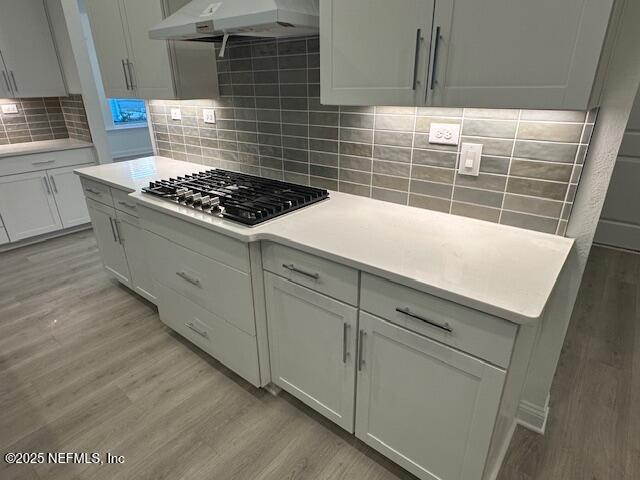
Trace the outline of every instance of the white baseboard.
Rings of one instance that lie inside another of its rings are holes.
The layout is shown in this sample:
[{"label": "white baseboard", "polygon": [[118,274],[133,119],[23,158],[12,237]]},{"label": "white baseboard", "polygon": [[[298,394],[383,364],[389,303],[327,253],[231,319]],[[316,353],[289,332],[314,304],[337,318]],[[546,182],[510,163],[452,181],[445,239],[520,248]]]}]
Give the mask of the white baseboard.
[{"label": "white baseboard", "polygon": [[545,406],[543,407],[538,406],[524,400],[521,400],[517,414],[517,423],[530,430],[536,433],[543,434],[545,433],[546,426],[549,413],[548,399]]}]

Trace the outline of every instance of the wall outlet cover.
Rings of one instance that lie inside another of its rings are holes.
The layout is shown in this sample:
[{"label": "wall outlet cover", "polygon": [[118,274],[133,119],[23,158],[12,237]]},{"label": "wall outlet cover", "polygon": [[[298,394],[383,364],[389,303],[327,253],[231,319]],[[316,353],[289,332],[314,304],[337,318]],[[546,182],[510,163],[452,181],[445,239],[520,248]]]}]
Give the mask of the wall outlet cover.
[{"label": "wall outlet cover", "polygon": [[181,112],[180,108],[171,108],[170,112],[171,114],[171,119],[174,120],[181,120]]},{"label": "wall outlet cover", "polygon": [[440,124],[434,123],[430,125],[429,138],[429,143],[449,145],[456,145],[459,143],[460,129],[460,124]]},{"label": "wall outlet cover", "polygon": [[18,112],[17,108],[17,104],[3,104],[1,108],[3,114],[17,114]]},{"label": "wall outlet cover", "polygon": [[215,115],[215,110],[213,109],[203,109],[203,119],[204,123],[213,124],[217,123],[216,122]]},{"label": "wall outlet cover", "polygon": [[483,144],[466,143],[462,143],[458,171],[460,175],[478,176],[481,162]]}]

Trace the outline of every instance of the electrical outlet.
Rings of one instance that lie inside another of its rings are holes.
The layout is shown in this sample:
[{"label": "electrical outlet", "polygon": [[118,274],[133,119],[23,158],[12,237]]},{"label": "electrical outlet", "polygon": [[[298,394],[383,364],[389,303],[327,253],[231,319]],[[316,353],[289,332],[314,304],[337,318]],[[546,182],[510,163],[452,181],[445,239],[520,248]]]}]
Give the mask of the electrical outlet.
[{"label": "electrical outlet", "polygon": [[203,119],[204,123],[213,124],[217,123],[216,122],[215,115],[215,110],[213,109],[203,109]]},{"label": "electrical outlet", "polygon": [[481,161],[483,144],[466,143],[462,143],[460,157],[458,172],[463,175],[476,176],[476,178],[479,174],[480,165]]},{"label": "electrical outlet", "polygon": [[438,124],[434,123],[430,125],[429,138],[429,143],[449,145],[456,145],[459,143],[460,129],[460,124]]},{"label": "electrical outlet", "polygon": [[17,106],[16,104],[3,104],[1,108],[3,114],[14,114],[18,113]]},{"label": "electrical outlet", "polygon": [[181,120],[181,112],[180,108],[171,108],[171,112],[170,110],[172,120]]}]

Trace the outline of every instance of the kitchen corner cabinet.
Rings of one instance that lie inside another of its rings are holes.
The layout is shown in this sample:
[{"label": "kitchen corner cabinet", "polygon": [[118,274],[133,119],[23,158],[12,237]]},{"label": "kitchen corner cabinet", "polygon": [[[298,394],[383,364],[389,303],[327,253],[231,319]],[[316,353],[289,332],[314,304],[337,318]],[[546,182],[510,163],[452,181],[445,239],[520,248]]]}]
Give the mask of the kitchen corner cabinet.
[{"label": "kitchen corner cabinet", "polygon": [[359,321],[359,350],[356,419],[356,436],[414,474],[423,479],[479,480],[482,476],[505,380],[505,371],[440,343],[361,311]]},{"label": "kitchen corner cabinet", "polygon": [[596,105],[599,92],[595,86],[599,65],[606,65],[603,49],[608,31],[615,34],[615,25],[610,24],[613,0],[575,0],[531,2],[526,0],[489,0],[481,2],[474,0],[434,0],[405,0],[397,2],[321,0],[320,42],[321,50],[321,101],[326,104],[459,106],[491,108],[586,109]]},{"label": "kitchen corner cabinet", "polygon": [[148,30],[186,2],[185,0],[87,0],[86,4],[106,96],[112,98],[173,99],[204,98],[216,98],[218,94],[215,54],[213,45],[190,42],[185,45],[177,45],[171,41],[151,40],[148,36]]},{"label": "kitchen corner cabinet", "polygon": [[356,330],[357,324],[357,309],[272,274],[265,272],[265,286],[268,309],[269,340],[272,380],[276,384],[333,421],[353,434],[354,422]]},{"label": "kitchen corner cabinet", "polygon": [[0,95],[13,98],[65,96],[67,93],[43,0],[0,0],[0,60],[1,80]]}]

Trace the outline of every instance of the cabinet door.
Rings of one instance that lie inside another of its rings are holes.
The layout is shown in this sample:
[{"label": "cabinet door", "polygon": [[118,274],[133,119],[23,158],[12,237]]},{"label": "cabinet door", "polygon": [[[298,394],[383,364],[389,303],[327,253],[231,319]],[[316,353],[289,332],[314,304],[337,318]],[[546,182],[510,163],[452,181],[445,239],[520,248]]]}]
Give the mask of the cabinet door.
[{"label": "cabinet door", "polygon": [[122,283],[131,288],[131,278],[123,245],[123,237],[119,235],[115,209],[101,204],[90,199],[86,199],[89,212],[94,232],[100,252],[102,261],[106,269],[112,274]]},{"label": "cabinet door", "polygon": [[121,13],[121,0],[85,0],[91,26],[91,30],[106,96],[110,98],[135,97],[129,78],[127,62],[130,58],[123,17]]},{"label": "cabinet door", "polygon": [[438,45],[433,80],[434,90],[430,93],[429,104],[437,106],[457,106],[490,108],[587,109],[610,17],[613,0],[543,0],[534,2],[526,0],[437,0],[434,25],[440,28],[442,38]]},{"label": "cabinet door", "polygon": [[269,273],[265,273],[271,369],[273,382],[348,431],[353,432],[355,373],[356,325],[357,310],[342,303]]},{"label": "cabinet door", "polygon": [[13,242],[37,235],[43,234],[60,229],[62,225],[54,199],[52,190],[45,172],[34,172],[30,173],[0,177],[0,211],[9,237]]},{"label": "cabinet door", "polygon": [[365,442],[422,479],[437,480],[479,480],[482,475],[501,396],[505,375],[504,371],[465,354],[361,311],[360,318],[360,331],[358,389],[356,412],[356,435]]},{"label": "cabinet door", "polygon": [[423,102],[426,89],[425,80],[431,39],[434,0],[348,0],[320,0],[321,104],[363,105],[415,105]]},{"label": "cabinet door", "polygon": [[137,98],[152,99],[169,99],[174,98],[174,90],[168,46],[166,41],[150,40],[147,32],[164,18],[160,0],[123,0],[124,9],[123,14],[128,31],[128,38],[130,39],[131,71]]},{"label": "cabinet door", "polygon": [[76,166],[62,168],[49,170],[47,172],[63,227],[66,228],[90,222],[90,218],[84,197],[83,189],[79,177],[72,172],[78,167]]},{"label": "cabinet door", "polygon": [[63,96],[67,94],[44,5],[43,0],[0,0],[0,46],[14,92],[14,96],[23,97]]},{"label": "cabinet door", "polygon": [[118,231],[121,236],[131,276],[131,285],[134,291],[155,304],[156,300],[155,290],[152,282],[147,263],[147,249],[144,242],[144,233],[139,225],[139,220],[133,216],[116,210]]}]

